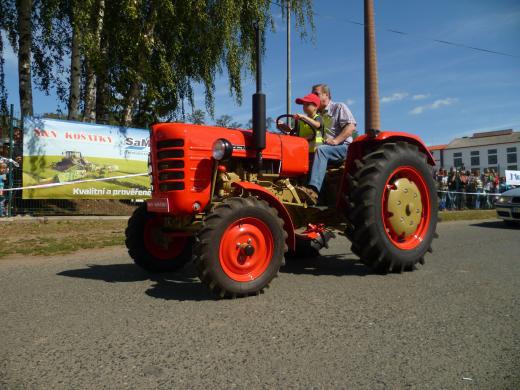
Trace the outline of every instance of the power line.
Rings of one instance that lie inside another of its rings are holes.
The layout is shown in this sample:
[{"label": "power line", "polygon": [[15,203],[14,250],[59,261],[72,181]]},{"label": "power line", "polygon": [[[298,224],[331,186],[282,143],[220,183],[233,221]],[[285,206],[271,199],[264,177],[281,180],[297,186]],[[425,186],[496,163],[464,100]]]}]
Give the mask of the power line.
[{"label": "power line", "polygon": [[[404,36],[416,37],[421,39],[438,43],[482,52],[515,58],[520,58],[520,55],[514,55],[509,53],[477,47],[445,40],[438,39],[422,36],[418,34],[408,32],[395,29],[387,28],[382,29],[387,32]],[[339,18],[326,15],[321,15],[313,11],[313,16],[320,17],[337,21],[342,21],[347,23],[364,27],[364,23],[358,21],[346,19]],[[269,1],[270,4],[278,6],[282,8],[280,4]]]},{"label": "power line", "polygon": [[[414,36],[425,40],[429,40],[434,42],[452,46],[475,50],[478,51],[494,54],[516,58],[519,58],[520,56],[514,55],[508,53],[492,50],[487,49],[463,44],[450,41],[443,40],[425,37],[417,34],[413,34],[403,31],[392,29],[386,28],[385,31],[396,34],[401,35],[410,36]],[[346,22],[353,24],[364,26],[364,24],[358,22],[346,20]]]}]

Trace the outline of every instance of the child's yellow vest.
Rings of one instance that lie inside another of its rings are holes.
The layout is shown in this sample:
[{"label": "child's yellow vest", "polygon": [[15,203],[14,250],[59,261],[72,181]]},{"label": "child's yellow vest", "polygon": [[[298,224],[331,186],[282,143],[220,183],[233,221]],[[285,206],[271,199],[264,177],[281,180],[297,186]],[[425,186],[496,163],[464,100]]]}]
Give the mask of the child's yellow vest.
[{"label": "child's yellow vest", "polygon": [[[298,136],[304,137],[308,137],[314,135],[314,131],[310,125],[302,120],[298,121]],[[318,128],[320,129],[316,129],[316,135],[314,139],[309,141],[309,153],[314,153],[317,146],[323,144],[323,137],[322,128]],[[317,113],[312,119],[316,120],[320,115]]]}]

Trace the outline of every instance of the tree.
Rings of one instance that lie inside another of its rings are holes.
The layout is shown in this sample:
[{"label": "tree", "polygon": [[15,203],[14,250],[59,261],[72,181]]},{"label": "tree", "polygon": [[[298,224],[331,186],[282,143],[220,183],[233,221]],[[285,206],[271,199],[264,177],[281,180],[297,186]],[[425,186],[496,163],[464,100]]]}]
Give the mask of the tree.
[{"label": "tree", "polygon": [[[230,92],[240,104],[242,97],[241,76],[255,71],[254,55],[255,50],[253,21],[261,25],[263,42],[266,28],[274,25],[271,13],[274,9],[270,0],[174,0],[4,0],[0,0],[1,28],[6,31],[20,61],[20,89],[22,113],[32,113],[31,76],[38,88],[46,92],[52,88],[56,89],[60,100],[68,104],[68,118],[77,118],[83,106],[83,120],[117,122],[123,124],[143,125],[160,120],[169,120],[184,114],[184,101],[193,107],[194,95],[192,85],[196,83],[204,86],[206,112],[213,116],[215,81],[218,74],[227,73]],[[280,0],[283,13],[289,1],[298,27],[304,34],[308,25],[312,29],[312,0]]]},{"label": "tree", "polygon": [[77,2],[73,0],[70,5],[69,18],[72,30],[71,35],[71,52],[70,59],[71,57],[70,72],[70,82],[68,106],[68,120],[79,120],[80,91],[81,71],[80,31],[79,26],[79,13],[75,8]]},{"label": "tree", "polygon": [[266,125],[267,129],[268,129],[272,130],[274,122],[275,122],[273,118],[271,117],[267,117],[266,120]]},{"label": "tree", "polygon": [[229,128],[233,128],[237,129],[242,128],[243,124],[235,121],[231,123],[230,122]]},{"label": "tree", "polygon": [[194,124],[196,124],[201,125],[205,123],[205,117],[206,115],[204,111],[199,109],[195,109],[192,114],[191,113],[188,117],[188,121]]},{"label": "tree", "polygon": [[7,101],[8,96],[5,84],[4,62],[5,63],[3,56],[3,44],[2,31],[0,28],[0,117],[6,116],[8,114]]},{"label": "tree", "polygon": [[32,34],[33,29],[31,17],[32,15],[32,0],[17,0],[17,10],[18,56],[18,66],[19,86],[20,104],[21,114],[22,118],[33,115],[33,108],[31,76],[31,56]]},{"label": "tree", "polygon": [[[275,121],[272,117],[266,117],[266,127],[268,130],[272,130],[274,129]],[[246,125],[246,126],[248,129],[252,129],[253,125],[253,120],[251,119],[249,119]]]},{"label": "tree", "polygon": [[215,125],[220,127],[224,127],[228,128],[231,127],[232,119],[232,117],[228,115],[225,114],[216,119]]}]

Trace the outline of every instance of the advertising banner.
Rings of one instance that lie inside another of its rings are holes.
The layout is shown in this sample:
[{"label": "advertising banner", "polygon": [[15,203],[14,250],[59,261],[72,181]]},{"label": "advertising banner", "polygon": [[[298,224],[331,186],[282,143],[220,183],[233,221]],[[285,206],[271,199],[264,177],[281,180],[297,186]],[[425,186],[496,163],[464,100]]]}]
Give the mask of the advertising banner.
[{"label": "advertising banner", "polygon": [[[143,199],[150,196],[150,184],[148,176],[134,176],[147,172],[147,162],[149,150],[149,134],[148,130],[51,119],[25,119],[23,145],[23,187],[42,185],[43,188],[23,189],[23,199]],[[59,183],[65,183],[68,185],[55,185]],[[118,179],[109,180],[110,176]],[[102,181],[95,181],[100,179],[109,179]]]},{"label": "advertising banner", "polygon": [[509,185],[520,185],[520,171],[512,170],[505,170],[506,184]]}]

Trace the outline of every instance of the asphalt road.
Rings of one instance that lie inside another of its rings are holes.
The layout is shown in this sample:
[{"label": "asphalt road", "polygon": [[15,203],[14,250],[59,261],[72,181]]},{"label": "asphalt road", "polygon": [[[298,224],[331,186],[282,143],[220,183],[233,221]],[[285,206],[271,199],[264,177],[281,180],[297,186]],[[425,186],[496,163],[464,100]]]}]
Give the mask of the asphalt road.
[{"label": "asphalt road", "polygon": [[263,296],[235,300],[215,301],[200,284],[190,267],[182,273],[151,279],[133,265],[122,247],[86,251],[70,255],[48,258],[14,258],[0,260],[0,388],[75,389],[161,388],[246,389],[260,388],[431,389],[520,389],[520,229],[505,228],[499,221],[442,223],[438,229],[440,236],[424,267],[416,272],[383,276],[368,273],[350,252],[348,242],[342,238],[335,240],[321,258],[286,267]]}]

